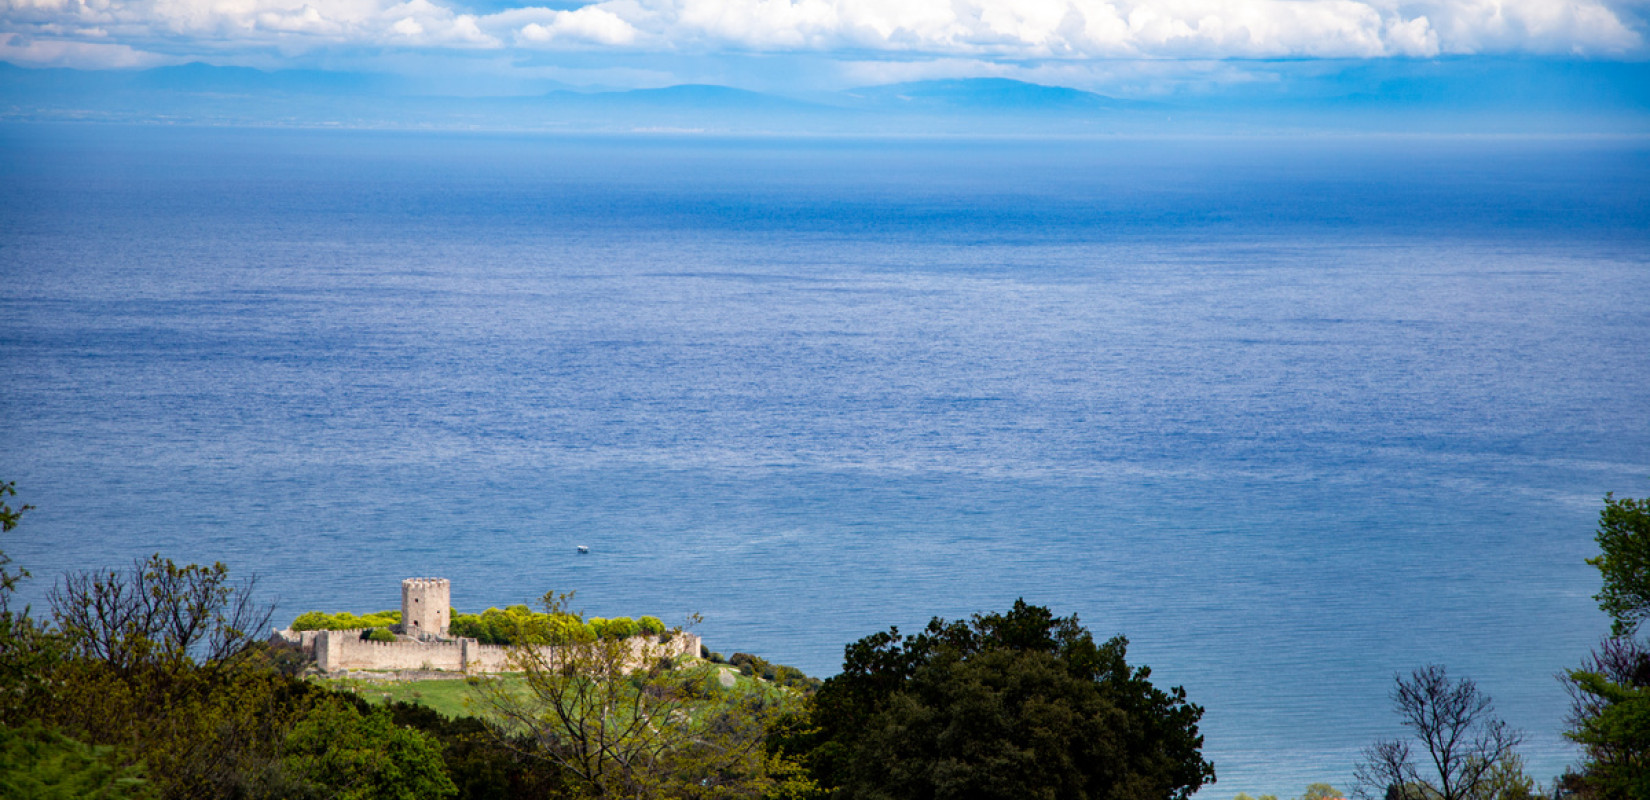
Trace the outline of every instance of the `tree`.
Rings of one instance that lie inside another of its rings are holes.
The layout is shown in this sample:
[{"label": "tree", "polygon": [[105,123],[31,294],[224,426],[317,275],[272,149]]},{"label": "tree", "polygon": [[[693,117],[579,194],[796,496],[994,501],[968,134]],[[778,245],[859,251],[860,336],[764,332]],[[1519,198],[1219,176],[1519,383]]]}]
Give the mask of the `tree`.
[{"label": "tree", "polygon": [[1650,645],[1637,635],[1650,614],[1650,499],[1617,499],[1607,493],[1596,537],[1602,554],[1587,561],[1600,570],[1604,588],[1595,598],[1612,619],[1612,634],[1581,665],[1563,676],[1572,701],[1567,737],[1583,746],[1585,758],[1578,780],[1582,788],[1603,800],[1650,798]]},{"label": "tree", "polygon": [[51,592],[50,601],[57,626],[82,657],[100,661],[121,672],[129,672],[141,666],[178,663],[192,659],[198,664],[224,668],[246,657],[259,642],[258,634],[267,626],[274,607],[257,603],[253,598],[256,576],[234,585],[228,579],[228,568],[220,562],[208,567],[192,564],[181,566],[157,554],[124,570],[91,570],[68,574]]},{"label": "tree", "polygon": [[[583,636],[553,643],[546,635],[524,637],[511,648],[511,665],[522,673],[525,689],[503,679],[480,682],[481,703],[491,712],[499,741],[563,769],[591,796],[606,798],[758,797],[773,786],[783,766],[770,757],[764,747],[769,726],[785,711],[790,694],[784,691],[721,694],[716,688],[713,669],[674,669],[669,641],[681,628],[657,637]],[[546,593],[541,602],[549,618],[582,617],[567,611],[573,594]]]},{"label": "tree", "polygon": [[288,769],[312,783],[327,787],[338,800],[437,800],[455,795],[458,791],[444,769],[439,745],[420,732],[394,724],[387,710],[373,709],[364,714],[354,704],[341,700],[320,703],[295,725],[286,740],[284,762]]},{"label": "tree", "polygon": [[1130,668],[1125,659],[1127,641],[1120,636],[1098,645],[1075,617],[1056,618],[1049,609],[1020,601],[1006,614],[976,615],[967,621],[932,620],[922,633],[901,638],[896,628],[869,636],[846,647],[843,673],[825,681],[813,699],[812,733],[801,736],[815,779],[838,798],[1184,798],[1215,777],[1213,766],[1203,759],[1197,724],[1203,709],[1186,701],[1184,689],[1159,690],[1149,682],[1149,668]]},{"label": "tree", "polygon": [[1616,637],[1631,635],[1644,620],[1650,617],[1650,498],[1636,500],[1629,498],[1615,500],[1612,494],[1606,494],[1596,538],[1602,554],[1587,561],[1598,568],[1603,578],[1603,588],[1595,598],[1605,612],[1611,615],[1613,621],[1612,632]]},{"label": "tree", "polygon": [[1471,679],[1450,680],[1443,666],[1431,665],[1414,670],[1408,678],[1398,674],[1392,696],[1394,707],[1421,746],[1426,767],[1417,767],[1410,740],[1382,740],[1364,751],[1364,760],[1356,767],[1357,796],[1369,800],[1487,800],[1487,793],[1498,777],[1498,769],[1516,757],[1515,749],[1523,737],[1495,715],[1491,698],[1481,693]]},{"label": "tree", "polygon": [[[17,719],[19,709],[28,697],[40,688],[46,668],[59,658],[61,640],[31,618],[26,607],[20,614],[9,611],[9,600],[17,584],[29,575],[27,570],[10,571],[6,568],[12,561],[0,550],[0,720]],[[19,524],[24,513],[34,508],[26,504],[14,509],[4,499],[16,495],[13,482],[0,482],[0,533],[8,533]]]},{"label": "tree", "polygon": [[1326,783],[1310,783],[1299,800],[1336,800],[1343,797],[1342,793],[1331,785]]},{"label": "tree", "polygon": [[[253,580],[231,583],[225,566],[178,565],[156,555],[125,570],[95,570],[68,574],[50,594],[55,629],[42,638],[57,643],[54,650],[30,664],[26,678],[0,693],[12,713],[41,721],[93,746],[113,746],[146,764],[150,781],[161,798],[249,797],[280,781],[279,743],[325,689],[278,674],[261,658],[266,649],[254,638],[272,611],[252,598]],[[306,797],[302,786],[284,782],[275,796]]]},{"label": "tree", "polygon": [[[0,482],[0,533],[10,533],[19,523],[23,514],[34,507],[24,504],[14,510],[4,499],[16,495],[14,482]],[[0,550],[0,616],[8,613],[10,595],[14,592],[17,584],[23,579],[29,577],[28,571],[21,569],[15,572],[6,569],[12,560]]]}]

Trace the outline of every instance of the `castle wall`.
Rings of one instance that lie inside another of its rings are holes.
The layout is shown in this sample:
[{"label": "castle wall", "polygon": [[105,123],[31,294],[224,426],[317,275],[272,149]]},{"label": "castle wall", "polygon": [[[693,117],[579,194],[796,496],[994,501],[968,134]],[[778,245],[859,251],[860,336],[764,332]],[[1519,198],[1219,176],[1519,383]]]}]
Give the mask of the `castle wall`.
[{"label": "castle wall", "polygon": [[457,672],[463,671],[462,643],[458,641],[424,642],[414,641],[378,642],[361,639],[359,632],[329,631],[317,638],[314,656],[317,666],[328,672],[343,670],[439,670]]},{"label": "castle wall", "polygon": [[[358,670],[373,671],[436,670],[450,672],[491,673],[515,671],[510,662],[511,646],[483,645],[472,639],[436,641],[417,641],[377,642],[361,639],[361,630],[351,631],[316,631],[293,635],[289,632],[276,634],[289,643],[302,645],[302,639],[307,638],[313,643],[305,651],[322,671]],[[701,646],[700,637],[693,634],[678,634],[664,645],[662,656],[698,656]],[[646,666],[641,654],[654,640],[637,637],[631,640],[632,654],[630,670]],[[545,652],[546,659],[554,659],[553,652]]]},{"label": "castle wall", "polygon": [[[450,618],[450,581],[437,578],[409,578],[402,581],[402,638],[394,642],[378,642],[362,639],[363,629],[340,631],[274,631],[269,640],[272,645],[299,649],[324,672],[347,670],[380,671],[435,671],[481,673],[509,672],[517,669],[510,662],[511,647],[479,644],[474,638],[446,639]],[[702,648],[700,636],[680,632],[665,643],[651,637],[633,637],[628,641],[631,648],[627,668],[632,670],[648,666],[645,654],[669,657],[698,656]],[[554,647],[545,647],[546,660],[555,660]]]}]

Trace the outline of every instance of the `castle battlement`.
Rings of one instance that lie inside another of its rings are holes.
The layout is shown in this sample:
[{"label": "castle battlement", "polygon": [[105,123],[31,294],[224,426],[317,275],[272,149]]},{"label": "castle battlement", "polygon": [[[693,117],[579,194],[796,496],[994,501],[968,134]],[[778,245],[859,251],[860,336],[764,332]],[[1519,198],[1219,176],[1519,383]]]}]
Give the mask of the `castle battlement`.
[{"label": "castle battlement", "polygon": [[450,623],[450,581],[445,578],[406,578],[401,583],[402,597],[402,633],[422,639],[427,637],[444,638],[448,635],[448,627]]},{"label": "castle battlement", "polygon": [[[382,671],[444,671],[463,674],[511,672],[510,662],[514,646],[483,644],[472,638],[447,638],[450,615],[450,580],[437,578],[410,578],[402,581],[402,637],[396,642],[379,642],[362,638],[366,629],[303,631],[275,631],[270,643],[299,649],[324,672],[351,670]],[[698,657],[703,643],[698,635],[680,632],[659,637],[645,637],[663,650],[657,655],[673,657]],[[639,640],[632,652],[638,655],[646,649]],[[540,649],[554,652],[554,645]],[[635,667],[645,666],[638,657]]]}]

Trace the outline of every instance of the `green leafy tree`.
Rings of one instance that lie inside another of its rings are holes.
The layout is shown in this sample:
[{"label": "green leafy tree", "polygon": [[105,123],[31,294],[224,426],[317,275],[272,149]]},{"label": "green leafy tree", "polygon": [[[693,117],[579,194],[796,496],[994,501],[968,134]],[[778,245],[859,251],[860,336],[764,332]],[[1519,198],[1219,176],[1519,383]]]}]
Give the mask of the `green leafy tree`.
[{"label": "green leafy tree", "polygon": [[[22,505],[14,509],[6,502],[6,498],[16,494],[14,482],[0,482],[0,533],[8,533],[18,526],[24,513],[33,509],[28,505]],[[7,568],[13,561],[0,550],[0,616],[8,612],[10,595],[14,592],[18,583],[29,576],[27,570],[21,569],[14,571]]]},{"label": "green leafy tree", "polygon": [[1650,614],[1650,498],[1639,500],[1624,498],[1618,501],[1610,494],[1606,494],[1596,538],[1602,554],[1587,561],[1598,568],[1603,578],[1603,590],[1595,597],[1602,609],[1612,617],[1614,636],[1631,635]]},{"label": "green leafy tree", "polygon": [[277,747],[293,723],[324,690],[279,674],[265,659],[266,648],[255,638],[271,611],[251,598],[252,580],[232,584],[225,566],[178,565],[157,555],[126,570],[94,570],[67,575],[51,593],[56,650],[33,665],[34,679],[1,692],[19,718],[37,719],[91,745],[115,747],[146,764],[155,792],[162,798],[255,797],[267,786],[281,785],[280,796],[305,797],[302,787],[281,779]]},{"label": "green leafy tree", "polygon": [[1334,800],[1344,796],[1341,792],[1328,783],[1310,783],[1299,800]]},{"label": "green leafy tree", "polygon": [[1587,561],[1600,570],[1604,588],[1595,598],[1612,620],[1612,637],[1604,641],[1580,666],[1565,676],[1572,703],[1567,736],[1581,745],[1586,758],[1575,780],[1582,791],[1604,800],[1645,800],[1650,797],[1650,646],[1638,635],[1650,612],[1650,499],[1617,499],[1607,493],[1596,536],[1602,554]]},{"label": "green leafy tree", "polygon": [[[10,611],[9,601],[18,583],[29,576],[27,570],[7,570],[11,560],[0,550],[0,721],[21,719],[30,700],[45,689],[49,670],[61,657],[62,641],[59,637],[30,617],[27,608],[17,613]],[[26,504],[13,509],[5,499],[15,495],[14,483],[0,481],[0,533],[8,533],[18,526],[24,513],[34,508]]]},{"label": "green leafy tree", "polygon": [[1444,666],[1430,665],[1415,670],[1407,677],[1398,674],[1392,694],[1394,707],[1422,751],[1417,759],[1413,743],[1406,739],[1381,741],[1365,750],[1363,761],[1356,767],[1357,796],[1366,800],[1484,800],[1496,782],[1498,772],[1516,757],[1516,747],[1524,738],[1495,714],[1491,698],[1480,692],[1471,678],[1450,679]]},{"label": "green leafy tree", "polygon": [[1525,772],[1522,756],[1513,751],[1500,760],[1491,770],[1477,796],[1477,800],[1535,800],[1537,793],[1535,780]]},{"label": "green leafy tree", "polygon": [[901,638],[895,628],[847,646],[842,674],[826,680],[814,696],[812,731],[796,738],[791,745],[806,749],[815,780],[839,798],[1110,798],[1184,798],[1214,779],[1214,767],[1201,756],[1202,739],[1197,727],[1203,709],[1187,701],[1183,689],[1160,690],[1149,682],[1150,669],[1126,664],[1126,640],[1119,636],[1099,645],[1074,616],[1061,618],[1021,600],[1006,614],[977,615],[967,621],[932,620],[922,633]]},{"label": "green leafy tree", "polygon": [[328,788],[338,800],[438,800],[456,795],[457,790],[445,770],[439,745],[417,730],[396,725],[387,710],[373,709],[363,714],[354,704],[337,700],[318,704],[294,726],[284,745],[284,764],[289,771],[314,784]]},{"label": "green leafy tree", "polygon": [[[481,681],[479,694],[499,740],[563,771],[588,796],[604,798],[758,798],[786,781],[783,760],[764,749],[770,725],[783,714],[794,696],[779,689],[775,694],[724,695],[715,690],[711,669],[674,669],[668,638],[680,629],[659,638],[594,636],[549,647],[549,639],[519,642],[511,651],[511,666],[522,673],[526,691],[500,680]],[[541,603],[550,617],[567,615],[571,594],[548,593]]]}]

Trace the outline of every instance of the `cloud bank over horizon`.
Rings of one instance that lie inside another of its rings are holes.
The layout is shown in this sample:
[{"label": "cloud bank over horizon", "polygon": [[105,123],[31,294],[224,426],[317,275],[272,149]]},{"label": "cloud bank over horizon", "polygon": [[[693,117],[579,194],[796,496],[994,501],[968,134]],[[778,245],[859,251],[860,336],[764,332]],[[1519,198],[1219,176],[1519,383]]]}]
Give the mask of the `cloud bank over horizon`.
[{"label": "cloud bank over horizon", "polygon": [[220,64],[286,65],[368,58],[488,58],[552,68],[563,63],[588,68],[644,60],[799,55],[830,62],[843,74],[879,72],[865,65],[886,64],[888,74],[1011,74],[1105,61],[1217,61],[1227,59],[1355,59],[1490,55],[1639,60],[1646,56],[1647,0],[1039,0],[607,0],[479,9],[444,0],[0,0],[0,60],[27,66],[131,68],[198,60]]}]

